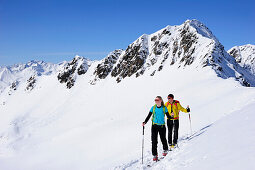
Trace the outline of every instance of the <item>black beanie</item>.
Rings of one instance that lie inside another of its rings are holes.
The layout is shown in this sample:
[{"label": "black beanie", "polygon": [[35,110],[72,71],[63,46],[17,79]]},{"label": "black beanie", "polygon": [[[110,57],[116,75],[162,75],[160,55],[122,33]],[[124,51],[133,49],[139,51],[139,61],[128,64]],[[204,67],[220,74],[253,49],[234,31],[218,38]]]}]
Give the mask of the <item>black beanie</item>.
[{"label": "black beanie", "polygon": [[167,96],[174,99],[174,95],[172,94],[170,94]]}]

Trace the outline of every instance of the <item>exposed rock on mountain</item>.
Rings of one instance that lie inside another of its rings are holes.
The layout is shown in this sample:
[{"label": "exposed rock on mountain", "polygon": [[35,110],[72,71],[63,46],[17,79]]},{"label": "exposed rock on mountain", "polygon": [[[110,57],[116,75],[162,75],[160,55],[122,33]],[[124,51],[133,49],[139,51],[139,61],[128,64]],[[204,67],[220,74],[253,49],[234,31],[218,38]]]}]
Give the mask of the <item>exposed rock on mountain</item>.
[{"label": "exposed rock on mountain", "polygon": [[27,80],[27,84],[26,89],[27,91],[31,91],[35,86],[36,80],[35,76],[36,78],[35,74],[34,76],[32,76]]},{"label": "exposed rock on mountain", "polygon": [[119,82],[124,78],[127,76],[129,77],[138,71],[143,65],[145,61],[148,54],[148,37],[147,35],[143,35],[134,43],[133,43],[130,45],[128,47],[125,51],[124,55],[121,58],[118,63],[114,68],[111,74],[113,77],[117,77],[117,82]]},{"label": "exposed rock on mountain", "polygon": [[123,50],[119,49],[117,49],[110,53],[102,60],[100,64],[98,64],[94,72],[95,78],[89,83],[94,84],[95,84],[95,82],[99,79],[104,79],[111,73],[113,66],[117,61],[120,55],[122,54]]},{"label": "exposed rock on mountain", "polygon": [[86,73],[90,65],[90,61],[85,58],[79,56],[75,56],[75,58],[70,62],[65,65],[63,70],[60,71],[57,77],[61,84],[62,83],[66,83],[66,87],[70,89],[74,85],[77,75],[81,75]]},{"label": "exposed rock on mountain", "polygon": [[19,83],[18,81],[14,81],[10,86],[8,94],[10,95],[15,91],[17,90],[17,87]]}]

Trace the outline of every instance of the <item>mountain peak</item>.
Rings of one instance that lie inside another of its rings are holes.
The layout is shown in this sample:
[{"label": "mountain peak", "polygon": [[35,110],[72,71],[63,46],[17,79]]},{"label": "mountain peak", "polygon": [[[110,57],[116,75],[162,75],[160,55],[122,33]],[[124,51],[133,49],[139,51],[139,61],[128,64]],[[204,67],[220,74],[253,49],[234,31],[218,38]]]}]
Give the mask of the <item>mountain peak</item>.
[{"label": "mountain peak", "polygon": [[245,86],[249,86],[255,84],[250,75],[244,79],[246,73],[245,69],[242,69],[228,53],[224,50],[224,46],[220,43],[210,30],[200,21],[194,19],[192,20],[186,20],[182,25],[176,26],[168,26],[150,35],[144,34],[128,46],[124,53],[119,58],[113,68],[111,73],[111,77],[115,77],[117,82],[121,81],[125,78],[134,75],[137,77],[146,73],[152,76],[157,72],[162,70],[165,65],[174,65],[178,67],[186,67],[190,65],[194,67],[203,67],[210,66],[220,77],[225,78],[234,77]]},{"label": "mountain peak", "polygon": [[77,55],[75,55],[74,59],[77,60],[82,60],[87,58]]},{"label": "mountain peak", "polygon": [[208,38],[215,40],[217,42],[218,42],[217,38],[216,38],[208,27],[200,21],[195,19],[191,19],[193,20],[186,20],[182,25],[186,26],[188,25],[196,29],[196,32],[201,35]]},{"label": "mountain peak", "polygon": [[199,20],[195,19],[188,19],[183,23],[197,23],[202,24]]},{"label": "mountain peak", "polygon": [[240,66],[248,70],[254,75],[255,75],[255,45],[249,44],[245,44],[247,45],[235,46],[228,50],[228,52],[236,61]]}]

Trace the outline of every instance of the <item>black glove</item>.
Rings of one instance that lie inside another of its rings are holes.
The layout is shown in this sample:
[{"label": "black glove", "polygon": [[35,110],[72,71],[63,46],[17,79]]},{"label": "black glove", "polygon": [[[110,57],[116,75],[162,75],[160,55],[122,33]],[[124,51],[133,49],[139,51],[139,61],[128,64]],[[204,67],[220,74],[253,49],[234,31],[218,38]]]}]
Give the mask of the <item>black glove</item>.
[{"label": "black glove", "polygon": [[187,108],[187,112],[190,112],[190,108]]}]

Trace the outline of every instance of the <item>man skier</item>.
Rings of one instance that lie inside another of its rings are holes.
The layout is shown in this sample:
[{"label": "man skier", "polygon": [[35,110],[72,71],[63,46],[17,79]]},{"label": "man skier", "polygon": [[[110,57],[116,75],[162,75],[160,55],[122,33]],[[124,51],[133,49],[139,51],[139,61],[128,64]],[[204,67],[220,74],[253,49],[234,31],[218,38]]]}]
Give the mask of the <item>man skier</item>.
[{"label": "man skier", "polygon": [[[170,112],[171,118],[167,118],[168,136],[168,141],[170,148],[174,148],[176,146],[178,139],[179,120],[179,111],[185,112],[186,113],[190,112],[190,109],[188,105],[186,109],[182,107],[179,101],[175,100],[174,101],[174,96],[173,94],[169,94],[168,97],[168,102],[165,103],[166,108],[167,107],[169,114]],[[172,141],[173,132],[172,134],[174,128],[174,137]]]}]

